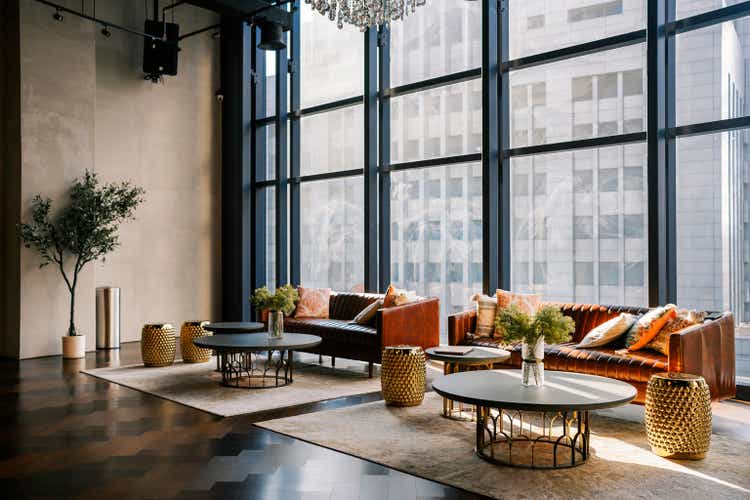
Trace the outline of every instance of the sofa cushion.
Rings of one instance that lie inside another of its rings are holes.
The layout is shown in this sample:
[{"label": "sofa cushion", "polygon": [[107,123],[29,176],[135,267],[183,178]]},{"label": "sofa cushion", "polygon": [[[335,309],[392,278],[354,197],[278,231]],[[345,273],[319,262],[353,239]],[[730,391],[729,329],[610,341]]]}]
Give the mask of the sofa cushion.
[{"label": "sofa cushion", "polygon": [[329,307],[331,292],[331,288],[308,288],[299,286],[297,290],[299,294],[299,301],[297,304],[294,315],[295,319],[304,318],[329,318]]},{"label": "sofa cushion", "polygon": [[[549,345],[545,346],[545,368],[549,370],[556,370],[590,374],[632,382],[647,382],[652,374],[668,371],[668,361],[667,356],[651,351],[624,352],[616,353],[615,349],[604,347],[589,349],[577,349],[575,343],[563,343],[565,344]],[[520,366],[520,345],[512,349],[512,361],[515,365]]]},{"label": "sofa cushion", "polygon": [[364,325],[352,324],[345,320],[304,318],[300,319],[290,319],[285,322],[285,330],[290,332],[311,334],[319,336],[325,341],[327,340],[334,341],[338,343],[345,343],[366,346],[379,346],[380,343],[376,328]]}]

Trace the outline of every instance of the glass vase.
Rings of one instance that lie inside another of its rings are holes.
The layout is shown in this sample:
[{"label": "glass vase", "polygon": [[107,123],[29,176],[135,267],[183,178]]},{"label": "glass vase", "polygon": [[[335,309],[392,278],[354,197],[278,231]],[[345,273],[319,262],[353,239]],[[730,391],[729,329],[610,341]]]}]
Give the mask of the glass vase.
[{"label": "glass vase", "polygon": [[282,311],[269,311],[268,316],[268,333],[269,337],[274,338],[281,338],[283,335],[283,331],[284,315]]},{"label": "glass vase", "polygon": [[544,385],[544,337],[540,336],[533,344],[528,343],[524,341],[522,344],[522,384],[525,386],[536,387],[540,387]]}]

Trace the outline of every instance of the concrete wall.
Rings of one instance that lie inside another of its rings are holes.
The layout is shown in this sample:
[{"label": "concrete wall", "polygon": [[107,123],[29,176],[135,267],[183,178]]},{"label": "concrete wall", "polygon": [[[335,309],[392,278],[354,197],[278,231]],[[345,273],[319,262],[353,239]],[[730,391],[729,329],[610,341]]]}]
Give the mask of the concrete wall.
[{"label": "concrete wall", "polygon": [[20,307],[19,247],[17,243],[15,227],[20,219],[20,170],[21,166],[20,147],[20,76],[19,45],[19,14],[17,2],[0,2],[0,9],[0,356],[18,357],[20,348],[18,330]]},{"label": "concrete wall", "polygon": [[[122,288],[122,341],[139,340],[141,327],[145,322],[212,319],[218,306],[219,179],[218,158],[218,108],[213,94],[218,87],[218,42],[207,33],[185,40],[181,45],[178,77],[166,77],[163,84],[153,84],[142,79],[142,39],[113,29],[111,39],[100,35],[101,27],[66,14],[62,24],[52,19],[53,10],[31,0],[20,0],[22,164],[21,202],[23,219],[28,218],[31,198],[38,192],[56,199],[66,195],[70,182],[88,169],[96,170],[103,182],[130,180],[146,189],[146,202],[138,209],[136,221],[124,224],[120,232],[121,247],[105,261],[88,266],[79,279],[76,313],[77,328],[87,335],[87,349],[95,348],[95,287],[116,285]],[[60,336],[65,333],[69,302],[68,291],[55,268],[38,269],[38,255],[23,248],[20,260],[20,358],[60,353]],[[142,30],[145,3],[136,0],[98,0],[96,16]],[[174,13],[183,33],[218,22],[213,13],[183,5]],[[68,0],[69,7],[79,9],[80,2]]]}]

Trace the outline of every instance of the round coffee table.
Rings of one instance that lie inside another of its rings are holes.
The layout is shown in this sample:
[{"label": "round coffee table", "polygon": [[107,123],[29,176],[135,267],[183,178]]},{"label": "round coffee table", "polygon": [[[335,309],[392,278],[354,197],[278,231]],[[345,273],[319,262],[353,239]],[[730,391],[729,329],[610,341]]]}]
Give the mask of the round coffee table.
[{"label": "round coffee table", "polygon": [[492,463],[519,467],[548,469],[573,467],[584,463],[590,455],[590,410],[603,409],[627,404],[636,397],[636,389],[625,382],[587,374],[547,371],[543,387],[527,387],[522,385],[520,370],[485,370],[446,375],[433,382],[433,389],[441,396],[477,406],[476,433],[476,453],[482,458]]},{"label": "round coffee table", "polygon": [[293,351],[317,346],[323,341],[320,337],[306,334],[286,333],[282,338],[272,338],[265,334],[249,335],[232,335],[222,334],[197,338],[192,342],[198,347],[214,349],[217,353],[222,376],[222,386],[258,389],[284,386],[293,383]]},{"label": "round coffee table", "polygon": [[[444,362],[444,375],[461,372],[480,370],[491,370],[494,364],[507,361],[511,355],[508,351],[496,348],[474,347],[464,355],[439,353],[440,347],[432,347],[425,351],[428,358],[432,360]],[[442,416],[450,419],[466,421],[474,421],[476,417],[475,412],[475,406],[464,407],[464,403],[447,398],[443,398],[443,407]]]},{"label": "round coffee table", "polygon": [[205,329],[214,333],[215,334],[231,334],[254,333],[264,331],[266,327],[263,323],[257,322],[217,322],[204,325]]}]

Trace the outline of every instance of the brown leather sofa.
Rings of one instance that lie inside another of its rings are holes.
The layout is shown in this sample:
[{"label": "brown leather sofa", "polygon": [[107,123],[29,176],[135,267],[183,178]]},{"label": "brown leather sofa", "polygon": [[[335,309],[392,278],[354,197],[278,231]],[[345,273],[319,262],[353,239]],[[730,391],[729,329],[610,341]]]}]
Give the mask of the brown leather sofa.
[{"label": "brown leather sofa", "polygon": [[[568,343],[545,346],[545,369],[592,374],[626,381],[637,389],[636,403],[644,403],[647,383],[652,374],[665,371],[689,373],[704,376],[710,388],[712,399],[719,400],[733,397],[736,392],[734,322],[732,314],[728,312],[712,316],[703,323],[683,330],[671,336],[669,342],[669,356],[647,349],[621,355],[614,352],[623,346],[586,349],[575,349],[576,344],[593,328],[623,312],[642,314],[646,312],[647,308],[582,304],[556,304],[564,314],[574,319],[577,328]],[[448,316],[449,341],[450,345],[476,345],[497,347],[497,341],[486,339],[468,341],[465,333],[475,331],[476,311],[467,311]],[[512,346],[510,360],[495,368],[518,368],[521,364],[520,346]]]},{"label": "brown leather sofa", "polygon": [[439,345],[439,298],[425,298],[413,303],[378,310],[374,327],[348,323],[369,304],[384,296],[375,294],[343,293],[331,294],[328,319],[285,318],[285,331],[318,335],[324,340],[319,346],[305,351],[325,355],[330,355],[334,364],[336,357],[365,361],[369,363],[369,376],[373,376],[373,363],[380,363],[383,348],[387,346],[400,345],[420,346],[424,349]]}]

